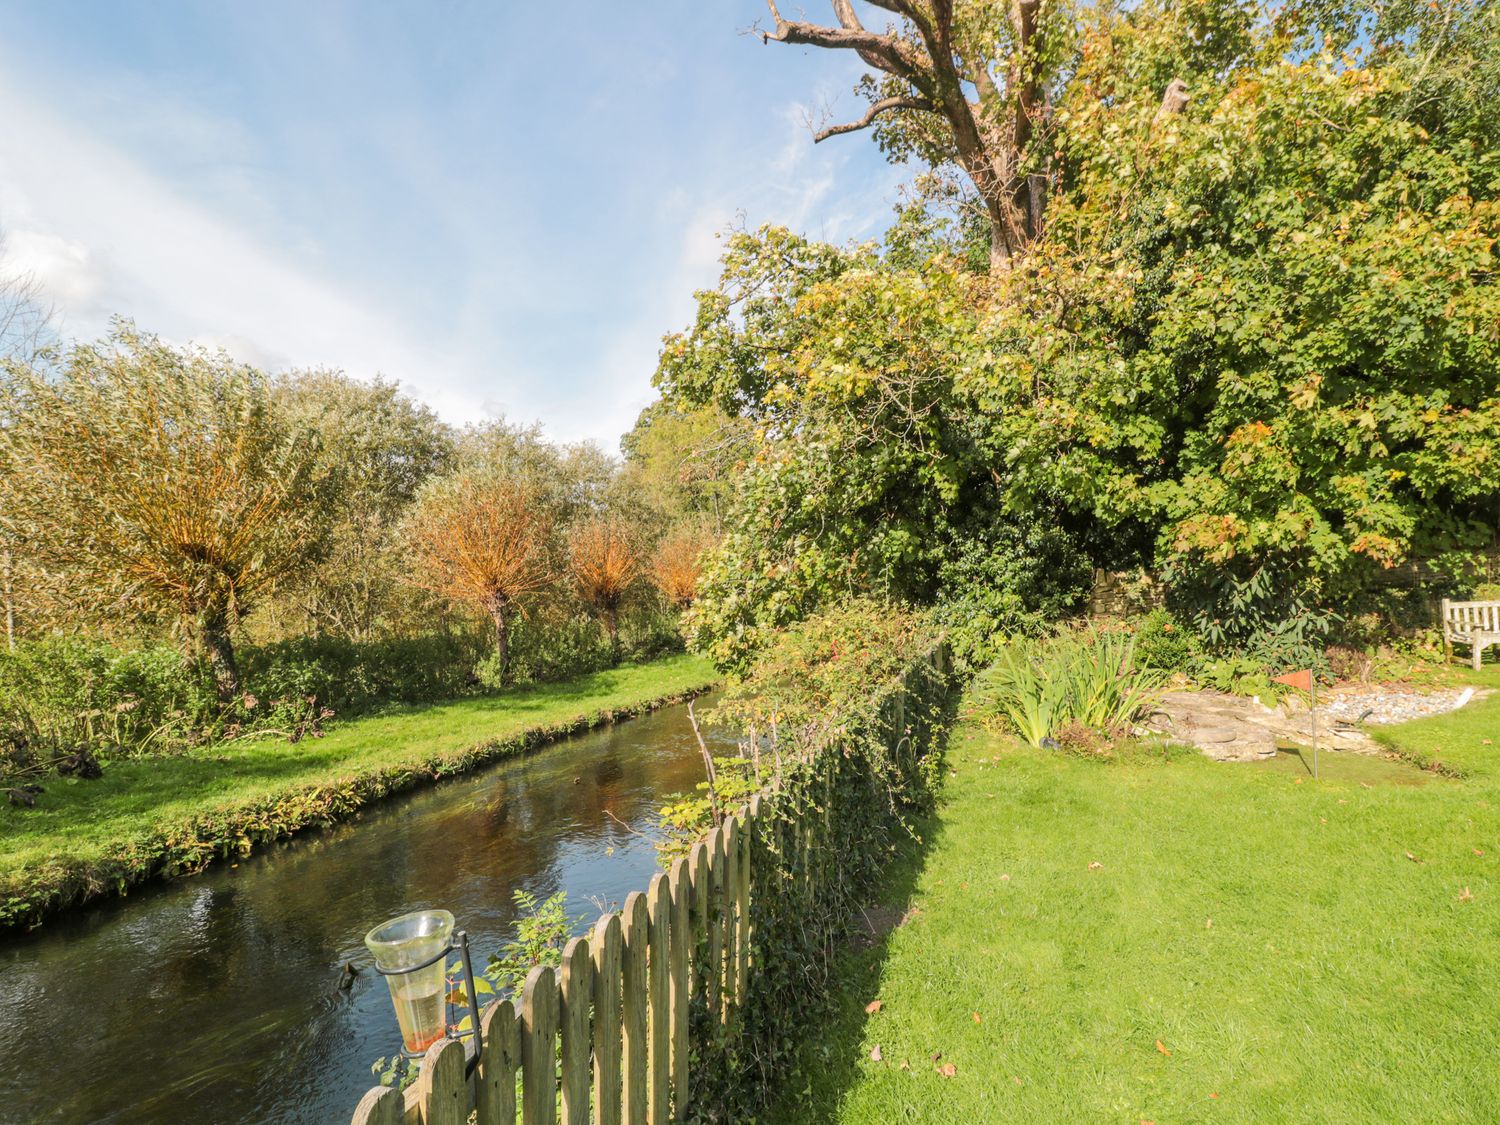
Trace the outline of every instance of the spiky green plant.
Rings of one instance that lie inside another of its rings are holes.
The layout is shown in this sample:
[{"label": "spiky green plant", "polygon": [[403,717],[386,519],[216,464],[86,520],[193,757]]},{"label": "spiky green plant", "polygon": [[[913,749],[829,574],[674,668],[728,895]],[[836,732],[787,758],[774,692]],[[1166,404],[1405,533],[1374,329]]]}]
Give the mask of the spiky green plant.
[{"label": "spiky green plant", "polygon": [[1126,728],[1159,697],[1169,674],[1137,665],[1132,637],[1119,632],[1095,631],[1083,634],[1065,635],[1043,641],[1019,640],[1005,646],[996,662],[978,678],[973,696],[980,713],[997,722],[1011,726],[1027,744],[1039,747],[1064,725],[1075,724],[1106,732]]}]

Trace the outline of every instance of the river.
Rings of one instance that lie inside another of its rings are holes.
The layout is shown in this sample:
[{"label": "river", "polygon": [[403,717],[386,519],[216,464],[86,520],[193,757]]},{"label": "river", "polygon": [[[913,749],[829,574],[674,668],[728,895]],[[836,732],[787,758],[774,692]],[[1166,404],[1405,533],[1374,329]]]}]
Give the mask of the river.
[{"label": "river", "polygon": [[392,799],[338,826],[269,849],[254,857],[86,909],[0,945],[0,1123],[118,1123],[335,1123],[347,1120],[361,1093],[373,1083],[369,1064],[401,1047],[387,987],[368,967],[347,991],[337,987],[344,963],[369,964],[361,939],[371,926],[392,915],[423,907],[446,907],[469,931],[478,969],[511,930],[517,888],[545,896],[564,889],[579,933],[598,914],[597,903],[616,905],[632,890],[644,889],[658,867],[652,843],[618,823],[648,830],[663,796],[691,789],[702,777],[701,760],[682,705],[552,745],[476,774]]}]

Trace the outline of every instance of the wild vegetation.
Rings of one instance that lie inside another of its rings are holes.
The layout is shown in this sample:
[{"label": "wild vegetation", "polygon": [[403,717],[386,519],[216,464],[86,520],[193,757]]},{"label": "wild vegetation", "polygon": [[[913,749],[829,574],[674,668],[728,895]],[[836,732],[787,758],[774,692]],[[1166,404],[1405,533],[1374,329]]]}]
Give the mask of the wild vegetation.
[{"label": "wild vegetation", "polygon": [[386,705],[427,702],[511,685],[570,677],[681,648],[676,616],[692,596],[696,555],[712,542],[712,527],[676,497],[641,501],[643,470],[589,446],[557,447],[532,430],[495,422],[456,431],[387,382],[364,383],[324,370],[271,377],[205,348],[176,348],[122,321],[108,340],[13,355],[0,366],[0,541],[3,547],[6,636],[0,655],[0,783],[13,805],[33,806],[55,771],[91,777],[102,762],[177,754],[207,743],[274,737],[294,742],[322,736],[329,721]]},{"label": "wild vegetation", "polygon": [[[701,294],[695,323],[666,341],[657,378],[665,401],[642,421],[715,418],[746,465],[726,506],[724,540],[707,558],[691,618],[696,643],[726,666],[743,667],[776,628],[857,592],[938,609],[962,658],[982,667],[1005,636],[1035,631],[1079,608],[1095,570],[1151,574],[1174,614],[1212,657],[1252,659],[1274,669],[1320,662],[1329,643],[1361,644],[1361,615],[1376,613],[1384,630],[1413,627],[1435,593],[1472,591],[1493,567],[1500,458],[1500,295],[1494,265],[1500,225],[1500,12],[1468,0],[1358,8],[1316,0],[1266,7],[1237,0],[1088,5],[888,4],[889,28],[864,27],[852,5],[836,3],[828,27],[773,15],[770,39],[852,52],[868,65],[866,126],[891,158],[916,166],[911,189],[883,242],[834,247],[770,225],[729,238],[719,286]],[[1403,566],[1426,584],[1416,600],[1383,582]]]}]

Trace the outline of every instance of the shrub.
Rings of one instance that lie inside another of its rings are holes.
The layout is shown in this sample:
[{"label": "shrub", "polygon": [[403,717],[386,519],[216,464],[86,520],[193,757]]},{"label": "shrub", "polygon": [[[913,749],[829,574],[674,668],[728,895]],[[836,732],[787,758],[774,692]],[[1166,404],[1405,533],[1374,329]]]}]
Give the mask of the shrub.
[{"label": "shrub", "polygon": [[1272,682],[1273,671],[1265,662],[1244,656],[1232,656],[1204,662],[1197,668],[1194,678],[1200,685],[1222,692],[1244,696],[1257,696],[1265,700],[1276,700],[1288,689]]},{"label": "shrub", "polygon": [[1343,646],[1330,646],[1325,653],[1326,662],[1331,673],[1336,680],[1366,682],[1370,679],[1376,663],[1374,655],[1369,651]]},{"label": "shrub", "polygon": [[1201,657],[1201,642],[1196,633],[1182,624],[1166,609],[1155,609],[1144,615],[1135,626],[1134,633],[1136,658],[1142,666],[1173,672],[1186,672]]},{"label": "shrub", "polygon": [[1043,641],[1018,640],[1005,647],[996,662],[978,677],[973,695],[978,712],[989,722],[1007,725],[1034,747],[1057,743],[1057,733],[1065,727],[1082,727],[1105,733],[1124,731],[1158,697],[1168,675],[1162,670],[1143,666],[1136,657],[1134,638],[1116,631],[1098,631],[1080,635],[1066,635]]},{"label": "shrub", "polygon": [[109,757],[172,750],[197,738],[214,720],[214,694],[211,680],[202,666],[184,661],[177,649],[160,644],[124,650],[97,639],[48,637],[0,653],[0,730],[11,744],[21,743],[42,756],[88,747]]},{"label": "shrub", "polygon": [[335,636],[302,637],[244,650],[242,661],[248,686],[257,706],[250,708],[252,719],[270,710],[294,708],[311,698],[342,716],[354,715],[386,703],[419,703],[454,697],[472,689],[472,672],[477,658],[489,646],[475,633],[454,632],[358,643]]},{"label": "shrub", "polygon": [[890,686],[918,657],[934,648],[939,633],[928,620],[910,610],[872,598],[854,598],[791,627],[777,630],[744,676],[727,690],[718,710],[744,727],[768,730],[773,720],[782,726],[826,732],[828,722],[837,723],[855,702],[868,696],[875,686]]}]

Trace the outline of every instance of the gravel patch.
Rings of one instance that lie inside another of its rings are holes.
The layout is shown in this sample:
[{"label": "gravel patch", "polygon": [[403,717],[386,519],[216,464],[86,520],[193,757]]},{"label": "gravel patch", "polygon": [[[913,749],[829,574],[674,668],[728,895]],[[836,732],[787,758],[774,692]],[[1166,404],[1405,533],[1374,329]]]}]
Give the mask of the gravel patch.
[{"label": "gravel patch", "polygon": [[1473,688],[1423,691],[1383,688],[1379,689],[1340,689],[1319,700],[1319,713],[1335,720],[1373,725],[1398,723],[1453,711],[1467,704],[1475,695]]}]

